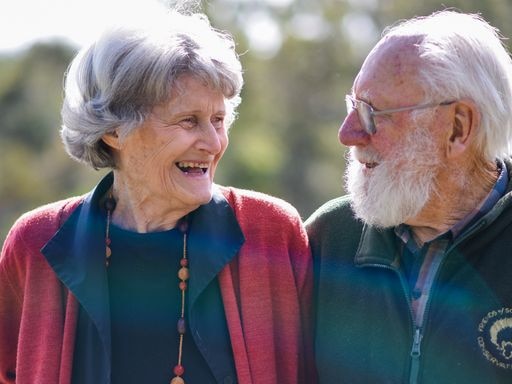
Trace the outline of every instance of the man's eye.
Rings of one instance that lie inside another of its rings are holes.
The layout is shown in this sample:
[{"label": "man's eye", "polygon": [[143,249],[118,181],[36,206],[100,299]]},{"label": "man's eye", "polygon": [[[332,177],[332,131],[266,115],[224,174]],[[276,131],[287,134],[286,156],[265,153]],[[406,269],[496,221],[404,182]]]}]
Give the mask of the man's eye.
[{"label": "man's eye", "polygon": [[392,120],[393,116],[392,114],[389,114],[385,113],[387,114],[382,114],[375,116],[374,115],[374,120],[376,123],[383,122],[387,122]]}]

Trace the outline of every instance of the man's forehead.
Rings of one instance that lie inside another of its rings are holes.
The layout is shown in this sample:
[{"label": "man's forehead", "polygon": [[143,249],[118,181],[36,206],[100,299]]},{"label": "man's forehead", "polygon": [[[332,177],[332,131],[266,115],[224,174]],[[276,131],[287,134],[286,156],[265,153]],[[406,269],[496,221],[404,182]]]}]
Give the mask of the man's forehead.
[{"label": "man's forehead", "polygon": [[416,45],[417,40],[409,37],[393,37],[388,39],[384,39],[372,50],[363,64],[363,68],[366,67],[372,68],[385,67],[389,74],[390,75],[401,75],[405,69],[405,71],[409,71],[411,67],[415,67],[420,63],[419,50],[417,44]]},{"label": "man's forehead", "polygon": [[421,61],[415,39],[400,37],[395,37],[391,39],[383,39],[369,54],[355,80],[354,85],[354,91],[362,96],[369,97],[368,93],[372,93],[377,90],[385,92],[407,88],[415,88],[414,85],[419,81],[418,77]]}]

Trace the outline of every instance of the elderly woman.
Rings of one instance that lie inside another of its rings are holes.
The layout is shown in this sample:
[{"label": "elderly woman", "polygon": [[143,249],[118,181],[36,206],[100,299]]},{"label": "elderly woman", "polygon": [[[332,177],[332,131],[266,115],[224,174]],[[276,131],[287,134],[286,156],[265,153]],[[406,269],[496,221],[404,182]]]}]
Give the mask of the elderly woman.
[{"label": "elderly woman", "polygon": [[89,194],[50,204],[23,215],[13,226],[4,245],[0,261],[0,383],[280,383],[311,382],[309,364],[308,313],[311,290],[311,261],[307,238],[296,210],[281,200],[258,193],[213,184],[214,173],[228,145],[228,128],[233,121],[242,85],[241,67],[231,37],[212,28],[204,15],[170,12],[163,17],[153,17],[150,24],[109,29],[76,56],[67,73],[61,137],[70,156],[92,167],[113,169]]}]

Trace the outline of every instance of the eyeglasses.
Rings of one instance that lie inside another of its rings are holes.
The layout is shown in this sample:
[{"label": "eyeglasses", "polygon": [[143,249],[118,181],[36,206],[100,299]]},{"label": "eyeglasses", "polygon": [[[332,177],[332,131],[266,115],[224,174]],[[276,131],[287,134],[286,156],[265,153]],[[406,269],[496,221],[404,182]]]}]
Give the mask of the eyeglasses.
[{"label": "eyeglasses", "polygon": [[439,103],[430,103],[398,108],[377,111],[369,104],[361,100],[356,99],[349,95],[346,95],[345,99],[346,103],[347,113],[349,114],[352,110],[356,110],[360,121],[364,129],[368,134],[372,135],[376,133],[376,125],[374,119],[375,116],[389,114],[399,112],[436,107],[450,105],[456,101],[447,101]]}]

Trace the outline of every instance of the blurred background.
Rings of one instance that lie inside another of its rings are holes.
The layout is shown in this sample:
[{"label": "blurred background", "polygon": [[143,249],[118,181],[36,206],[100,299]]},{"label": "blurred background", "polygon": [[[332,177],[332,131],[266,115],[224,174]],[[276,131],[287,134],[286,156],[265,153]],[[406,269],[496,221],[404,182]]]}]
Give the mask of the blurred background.
[{"label": "blurred background", "polygon": [[[259,190],[283,198],[296,206],[303,218],[307,218],[320,204],[343,193],[344,149],[337,141],[337,130],[345,116],[344,95],[349,92],[354,77],[365,56],[378,39],[383,28],[401,19],[451,7],[467,12],[479,13],[502,32],[505,37],[512,37],[512,0],[506,0],[348,0],[211,0],[203,2],[202,10],[209,15],[213,26],[230,31],[234,35],[245,71],[245,82],[239,116],[230,133],[230,145],[217,171],[216,181],[221,184]],[[126,0],[50,0],[43,2],[35,0],[19,0],[3,4],[0,16],[0,245],[18,215],[42,204],[89,191],[106,171],[93,171],[67,157],[59,138],[63,76],[70,61],[81,45],[85,44],[108,19],[118,17],[131,3]],[[155,0],[140,0],[132,5],[148,5]]]}]

